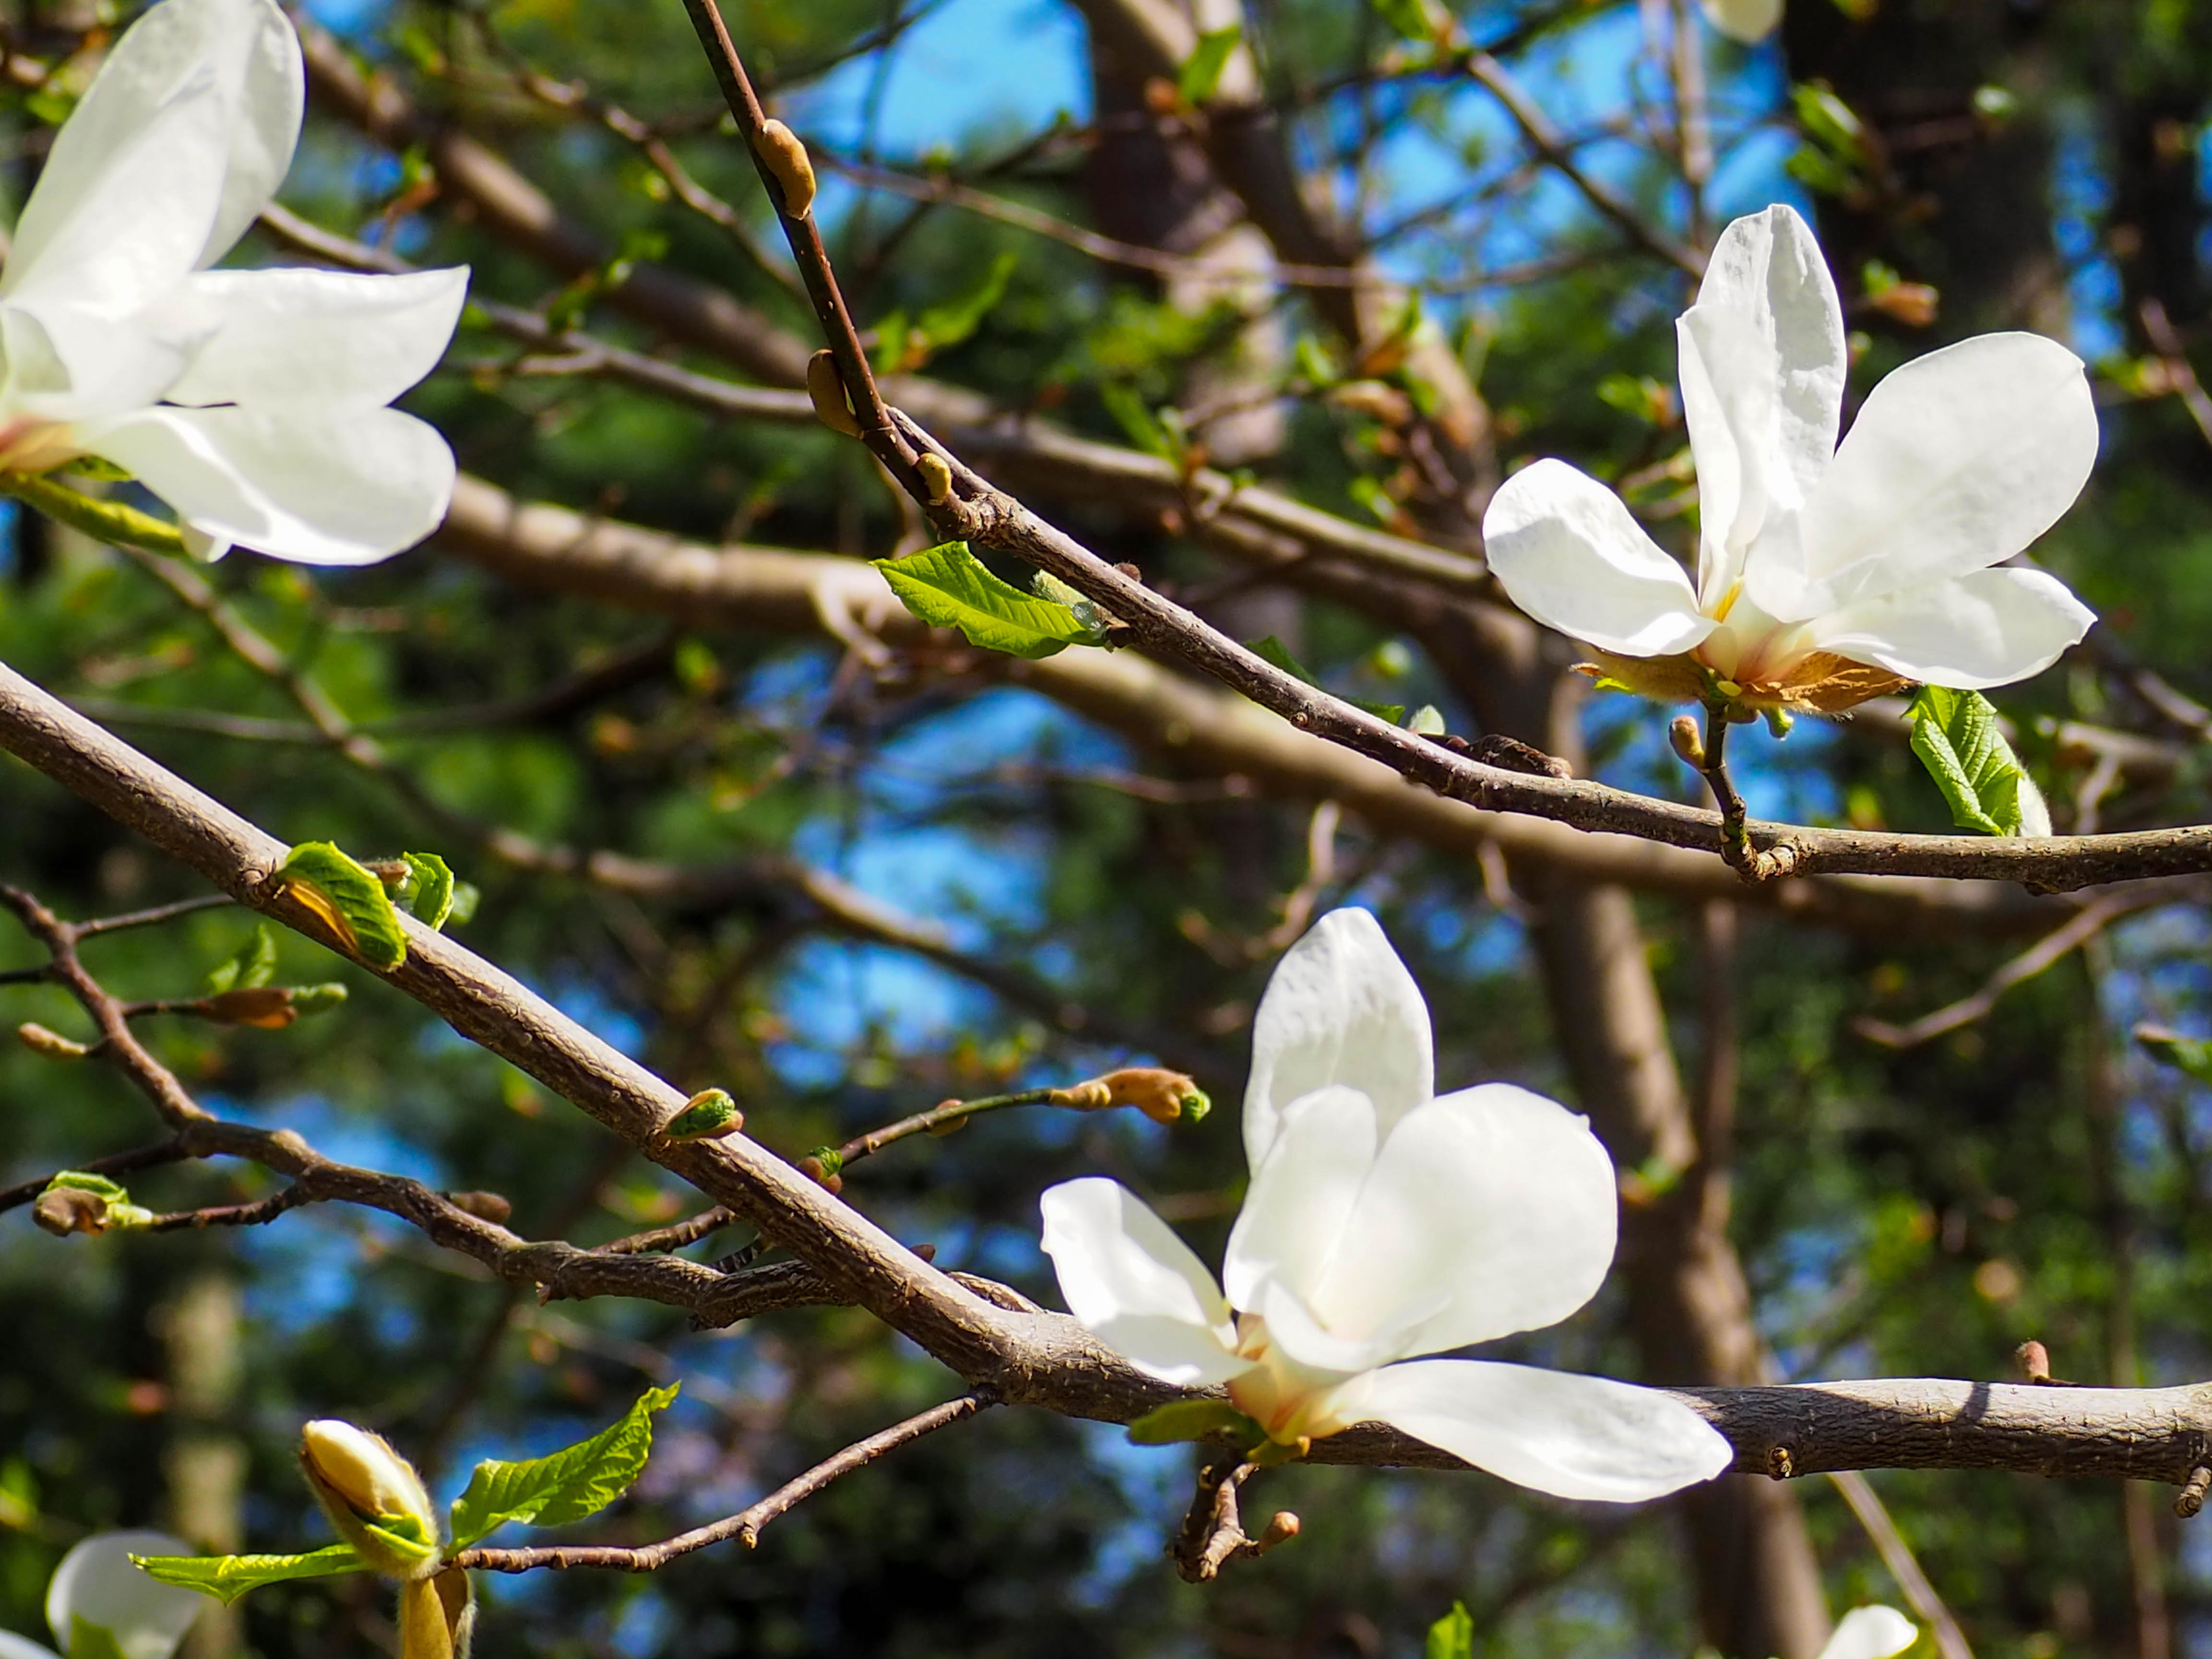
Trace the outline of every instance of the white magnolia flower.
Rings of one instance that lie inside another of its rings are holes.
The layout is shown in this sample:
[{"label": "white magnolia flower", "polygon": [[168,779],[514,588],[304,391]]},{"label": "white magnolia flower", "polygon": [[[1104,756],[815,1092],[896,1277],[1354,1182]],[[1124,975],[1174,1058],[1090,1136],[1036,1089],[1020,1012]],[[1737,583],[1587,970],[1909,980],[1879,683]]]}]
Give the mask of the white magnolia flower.
[{"label": "white magnolia flower", "polygon": [[1705,15],[1712,27],[1736,40],[1753,45],[1772,33],[1780,21],[1784,0],[1701,0]]},{"label": "white magnolia flower", "polygon": [[359,564],[387,556],[418,541],[441,520],[455,476],[452,452],[433,427],[386,406],[436,365],[454,328],[468,281],[465,268],[389,276],[298,270],[210,270],[272,198],[290,162],[303,111],[303,70],[297,37],[275,0],[161,0],[125,33],[55,141],[0,273],[0,469],[39,472],[88,454],[119,465],[176,510],[194,550],[213,558],[234,544],[309,564]]},{"label": "white magnolia flower", "polygon": [[1526,1090],[1493,1084],[1433,1098],[1431,1029],[1420,993],[1370,914],[1347,908],[1328,915],[1282,959],[1258,1009],[1243,1124],[1253,1180],[1228,1245],[1222,1287],[1152,1210],[1111,1180],[1078,1179],[1043,1194],[1044,1241],[1068,1305],[1080,1322],[1148,1374],[1179,1385],[1218,1385],[1276,1442],[1288,1445],[1376,1419],[1522,1486],[1573,1498],[1642,1501],[1715,1476],[1733,1461],[1729,1443],[1686,1406],[1664,1395],[1611,1381],[1494,1362],[1413,1358],[1553,1324],[1586,1304],[1602,1281],[1616,1248],[1617,1200],[1612,1163],[1582,1118]]},{"label": "white magnolia flower", "polygon": [[[188,1555],[191,1547],[168,1534],[150,1531],[98,1533],[80,1541],[66,1553],[49,1583],[45,1611],[59,1652],[69,1653],[78,1621],[108,1631],[125,1659],[168,1659],[208,1601],[198,1592],[158,1583],[131,1563],[131,1555]],[[0,1630],[0,1659],[57,1659],[54,1651],[18,1635]]]},{"label": "white magnolia flower", "polygon": [[1841,312],[1831,276],[1808,225],[1787,205],[1731,223],[1718,241],[1697,302],[1678,322],[1680,388],[1700,494],[1702,531],[1695,586],[1607,487],[1561,461],[1543,459],[1507,480],[1484,522],[1491,568],[1529,616],[1596,648],[1604,676],[1650,695],[1688,701],[1719,693],[1750,707],[1833,712],[1912,681],[1972,690],[2037,673],[2082,636],[2095,617],[2055,578],[2034,570],[1990,568],[2025,548],[2068,510],[2086,482],[2098,452],[2098,423],[2081,360],[2054,341],[2017,331],[1976,337],[1912,361],[1875,386],[1839,449],[1836,442],[1848,360]]},{"label": "white magnolia flower", "polygon": [[1855,1608],[1840,1621],[1818,1659],[1889,1659],[1910,1648],[1918,1638],[1918,1629],[1902,1614],[1887,1606],[1871,1605]]}]

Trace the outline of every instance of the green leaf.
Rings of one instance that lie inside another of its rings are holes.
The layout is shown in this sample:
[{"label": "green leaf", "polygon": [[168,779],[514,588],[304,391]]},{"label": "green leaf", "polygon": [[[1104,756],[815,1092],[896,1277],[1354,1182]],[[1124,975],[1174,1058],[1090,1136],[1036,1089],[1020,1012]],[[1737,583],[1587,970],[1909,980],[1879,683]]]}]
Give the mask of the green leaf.
[{"label": "green leaf", "polygon": [[62,1170],[51,1177],[44,1190],[50,1191],[60,1188],[69,1188],[90,1192],[111,1204],[129,1204],[130,1197],[126,1188],[106,1177],[96,1174],[71,1170]]},{"label": "green leaf", "polygon": [[722,1089],[710,1088],[690,1097],[684,1107],[670,1120],[663,1133],[670,1140],[683,1142],[716,1138],[732,1133],[742,1126],[743,1117],[732,1097]]},{"label": "green leaf", "polygon": [[2140,1024],[2133,1031],[2136,1042],[2154,1060],[2179,1071],[2202,1083],[2212,1085],[2212,1042],[2188,1038],[2166,1028],[2151,1024]]},{"label": "green leaf", "polygon": [[438,854],[403,852],[400,857],[410,872],[392,896],[395,901],[434,930],[441,929],[452,914],[456,884],[452,870]]},{"label": "green leaf", "polygon": [[1455,1601],[1450,1612],[1431,1626],[1426,1639],[1425,1659],[1474,1659],[1474,1626],[1471,1616],[1463,1603]]},{"label": "green leaf", "polygon": [[14,496],[58,521],[108,544],[134,546],[176,556],[185,556],[188,551],[180,529],[121,502],[87,496],[43,475],[0,473],[0,493]]},{"label": "green leaf", "polygon": [[79,1614],[72,1613],[67,1659],[125,1659],[118,1643],[110,1628],[90,1622]]},{"label": "green leaf", "polygon": [[1011,275],[1018,264],[1018,255],[1009,250],[1001,252],[979,281],[949,301],[921,312],[915,325],[933,351],[957,345],[972,336],[986,317],[1002,300]]},{"label": "green leaf", "polygon": [[[1318,690],[1325,690],[1310,670],[1307,668],[1273,635],[1256,641],[1245,641],[1246,648],[1283,672]],[[1406,708],[1401,704],[1370,702],[1356,698],[1340,699],[1395,726],[1405,720]]]},{"label": "green leaf", "polygon": [[477,1464],[468,1486],[451,1507],[452,1550],[468,1547],[501,1524],[511,1521],[535,1526],[561,1526],[592,1514],[623,1494],[643,1468],[652,1447],[651,1415],[674,1400],[678,1385],[648,1390],[620,1420],[596,1436],[546,1457],[519,1462],[489,1460]]},{"label": "green leaf", "polygon": [[1370,0],[1375,13],[1403,40],[1418,44],[1435,44],[1443,38],[1444,19],[1440,19],[1425,0]]},{"label": "green leaf", "polygon": [[387,971],[400,965],[406,955],[405,939],[394,908],[381,880],[331,842],[309,842],[294,846],[278,874],[297,897],[321,917],[349,951],[370,965]]},{"label": "green leaf", "polygon": [[1240,1445],[1250,1444],[1266,1435],[1261,1426],[1226,1401],[1199,1400],[1172,1401],[1147,1413],[1127,1425],[1127,1437],[1135,1445],[1161,1445],[1205,1439],[1221,1433],[1233,1436]]},{"label": "green leaf", "polygon": [[1073,643],[1087,642],[1090,632],[1067,606],[1024,592],[997,578],[975,559],[963,542],[950,542],[902,558],[873,561],[909,611],[933,625],[955,627],[974,645],[1032,660],[1052,655]]},{"label": "green leaf", "polygon": [[1180,464],[1180,450],[1166,427],[1132,386],[1111,380],[1100,386],[1100,396],[1107,411],[1133,444],[1146,453]]},{"label": "green leaf", "polygon": [[1229,61],[1241,40],[1241,25],[1232,23],[1221,29],[1202,33],[1192,55],[1182,66],[1177,78],[1177,92],[1183,104],[1194,108],[1206,104],[1213,97]]},{"label": "green leaf", "polygon": [[228,1604],[252,1589],[277,1582],[368,1570],[367,1565],[349,1545],[339,1544],[303,1554],[261,1554],[200,1557],[132,1557],[132,1561],[158,1582],[199,1591]]},{"label": "green leaf", "polygon": [[273,932],[266,922],[258,922],[251,936],[231,958],[219,964],[206,975],[205,988],[210,996],[231,990],[257,988],[269,985],[274,978],[276,964],[276,948]]},{"label": "green leaf", "polygon": [[1995,708],[1979,693],[1927,686],[1917,692],[1908,712],[1912,723],[1911,745],[1944,796],[1956,826],[1999,836],[2049,833],[2048,814],[2040,794],[2002,736]]},{"label": "green leaf", "polygon": [[1109,632],[1104,617],[1093,603],[1079,591],[1047,572],[1039,569],[1032,576],[1031,591],[1041,599],[1068,607],[1088,634],[1087,642],[1097,645],[1104,643]]}]

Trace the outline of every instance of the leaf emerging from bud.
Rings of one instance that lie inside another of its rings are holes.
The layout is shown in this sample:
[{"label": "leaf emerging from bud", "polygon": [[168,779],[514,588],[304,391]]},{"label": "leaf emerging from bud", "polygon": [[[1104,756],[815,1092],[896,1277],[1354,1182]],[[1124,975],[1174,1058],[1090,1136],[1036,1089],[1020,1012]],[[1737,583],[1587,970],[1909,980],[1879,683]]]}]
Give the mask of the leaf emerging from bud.
[{"label": "leaf emerging from bud", "polygon": [[201,1006],[205,1017],[218,1023],[248,1025],[268,1030],[282,1030],[298,1018],[292,990],[275,985],[229,989],[205,998]]},{"label": "leaf emerging from bud", "polygon": [[803,218],[808,216],[817,189],[816,179],[805,144],[784,123],[772,118],[766,121],[759,136],[758,147],[762,159],[782,191],[784,211],[793,219]]},{"label": "leaf emerging from bud", "polygon": [[743,1129],[744,1115],[731,1096],[724,1090],[711,1088],[691,1097],[666,1125],[664,1133],[671,1141],[687,1142],[722,1137]]},{"label": "leaf emerging from bud", "polygon": [[372,1569],[388,1577],[407,1580],[426,1580],[436,1568],[441,1542],[439,1519],[416,1470],[381,1437],[338,1419],[309,1421],[303,1428],[299,1455],[307,1480],[337,1530]]}]

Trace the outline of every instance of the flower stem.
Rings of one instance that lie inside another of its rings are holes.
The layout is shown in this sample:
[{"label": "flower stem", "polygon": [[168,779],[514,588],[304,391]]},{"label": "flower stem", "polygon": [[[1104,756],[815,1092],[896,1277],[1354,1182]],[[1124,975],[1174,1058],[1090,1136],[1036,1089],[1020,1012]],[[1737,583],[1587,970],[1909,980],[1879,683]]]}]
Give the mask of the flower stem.
[{"label": "flower stem", "polygon": [[1064,1091],[1047,1086],[968,1100],[947,1100],[934,1108],[866,1133],[839,1146],[817,1148],[800,1166],[824,1185],[839,1178],[843,1168],[894,1143],[919,1133],[946,1133],[963,1126],[969,1119],[983,1113],[1011,1107],[1050,1103]]},{"label": "flower stem", "polygon": [[179,529],[125,504],[86,495],[45,475],[0,472],[0,493],[17,499],[55,520],[104,542],[129,545],[181,558],[188,553]]},{"label": "flower stem", "polygon": [[1722,816],[1723,854],[1724,860],[1741,872],[1755,866],[1757,856],[1750,846],[1746,827],[1747,816],[1747,805],[1734,785],[1726,767],[1726,744],[1730,721],[1728,704],[1711,701],[1705,704],[1702,772]]}]

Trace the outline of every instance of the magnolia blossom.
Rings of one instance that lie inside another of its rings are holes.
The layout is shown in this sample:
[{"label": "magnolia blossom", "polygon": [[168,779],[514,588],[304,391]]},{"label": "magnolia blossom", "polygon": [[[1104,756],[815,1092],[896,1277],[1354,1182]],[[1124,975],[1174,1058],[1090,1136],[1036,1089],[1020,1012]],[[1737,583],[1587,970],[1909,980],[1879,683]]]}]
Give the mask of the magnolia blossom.
[{"label": "magnolia blossom", "polygon": [[1840,1620],[1818,1659],[1889,1659],[1910,1648],[1918,1638],[1918,1631],[1911,1622],[1893,1608],[1877,1604],[1855,1608]]},{"label": "magnolia blossom", "polygon": [[1347,908],[1328,915],[1287,953],[1271,979],[1257,1015],[1243,1127],[1252,1182],[1228,1245],[1221,1284],[1142,1201],[1109,1179],[1078,1179],[1043,1194],[1044,1241],[1067,1304],[1079,1322],[1149,1375],[1181,1385],[1226,1384],[1231,1399],[1274,1441],[1289,1446],[1375,1419],[1515,1482],[1562,1497],[1625,1502],[1650,1498],[1717,1474],[1733,1461],[1729,1443],[1679,1401],[1617,1382],[1489,1361],[1416,1358],[1553,1324],[1583,1306],[1601,1283],[1616,1248],[1617,1201],[1613,1165],[1583,1119],[1526,1090],[1495,1084],[1435,1097],[1430,1018],[1419,990],[1370,914]]},{"label": "magnolia blossom", "polygon": [[[65,1554],[49,1583],[46,1604],[47,1622],[61,1654],[76,1647],[75,1631],[80,1622],[107,1631],[125,1659],[168,1659],[207,1602],[199,1593],[156,1582],[131,1564],[131,1556],[191,1554],[191,1547],[166,1534],[150,1531],[97,1533],[80,1541]],[[21,1636],[0,1630],[0,1659],[56,1659],[56,1652]]]},{"label": "magnolia blossom", "polygon": [[386,406],[436,365],[456,325],[468,277],[465,268],[389,276],[301,270],[210,270],[268,204],[288,168],[301,127],[304,80],[299,41],[276,0],[161,0],[125,33],[55,141],[0,273],[0,470],[39,472],[90,454],[125,469],[176,511],[194,551],[215,558],[234,544],[308,564],[358,564],[386,557],[418,541],[440,523],[453,489],[454,459],[433,427]]},{"label": "magnolia blossom", "polygon": [[1695,583],[1641,528],[1613,491],[1562,461],[1542,459],[1509,479],[1492,501],[1484,526],[1491,567],[1516,604],[1534,618],[1596,648],[1604,677],[1649,695],[1686,701],[1720,696],[1752,708],[1832,713],[1913,681],[1974,690],[2035,674],[2082,636],[2095,618],[2057,579],[2037,570],[1992,568],[2025,548],[2067,511],[2084,486],[2098,452],[2098,423],[2081,360],[2052,340],[2017,331],[1976,337],[1909,362],[1875,386],[1839,448],[1837,441],[1848,360],[1841,309],[1829,271],[1808,225],[1787,205],[1733,222],[1719,239],[1697,301],[1677,323],[1682,402],[1698,482],[1702,529]]},{"label": "magnolia blossom", "polygon": [[1753,44],[1765,38],[1778,26],[1783,10],[1783,0],[1701,0],[1706,19],[1716,29],[1744,44]]}]

